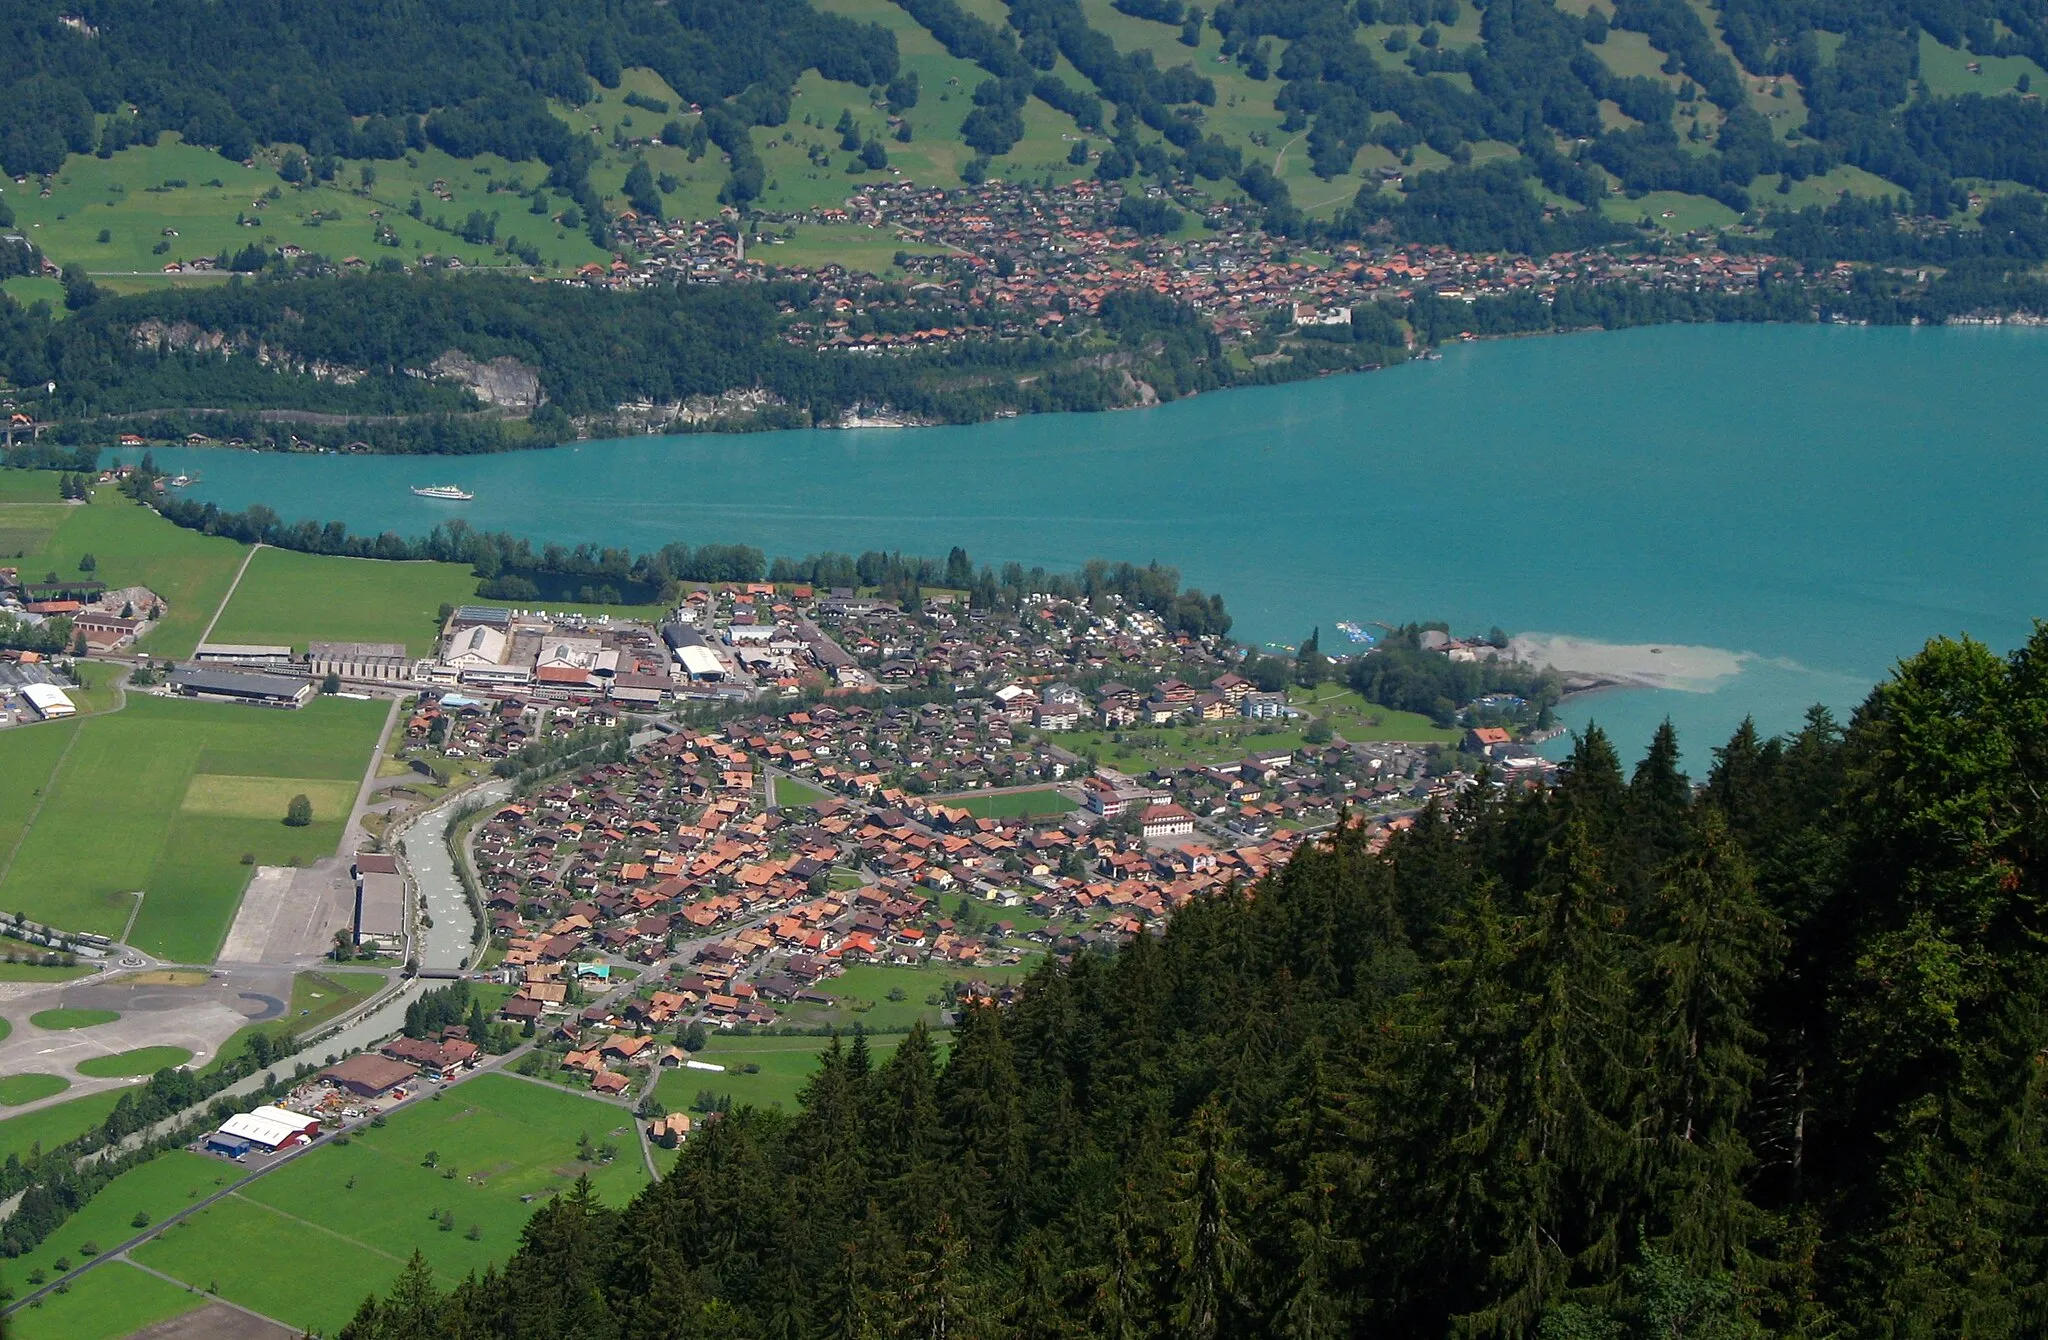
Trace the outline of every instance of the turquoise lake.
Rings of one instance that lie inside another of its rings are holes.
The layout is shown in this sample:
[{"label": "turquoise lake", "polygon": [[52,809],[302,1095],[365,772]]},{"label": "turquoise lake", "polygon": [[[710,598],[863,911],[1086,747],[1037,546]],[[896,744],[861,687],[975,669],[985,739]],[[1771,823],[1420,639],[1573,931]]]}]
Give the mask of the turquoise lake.
[{"label": "turquoise lake", "polygon": [[[886,548],[938,556],[957,543],[979,561],[1070,568],[1091,557],[1173,563],[1190,584],[1224,593],[1242,639],[1293,642],[1320,624],[1326,649],[1340,650],[1335,621],[1448,619],[1458,631],[1549,632],[1614,643],[1690,644],[1743,653],[1742,669],[1705,691],[1621,690],[1575,698],[1565,720],[1597,719],[1633,751],[1665,715],[1678,723],[1696,769],[1746,714],[1770,731],[1794,728],[1811,702],[1850,708],[1893,663],[1933,634],[1966,632],[2004,650],[2048,610],[2048,331],[2011,328],[1674,327],[1455,346],[1441,360],[1375,373],[1196,397],[1157,409],[1088,416],[1044,416],[962,427],[639,438],[491,457],[374,459],[159,449],[158,464],[200,475],[192,495],[235,509],[261,501],[284,515],[418,535],[449,516],[546,540],[654,547],[670,541],[751,543],[773,555]],[[465,505],[415,499],[407,485],[454,482],[478,495]]]}]

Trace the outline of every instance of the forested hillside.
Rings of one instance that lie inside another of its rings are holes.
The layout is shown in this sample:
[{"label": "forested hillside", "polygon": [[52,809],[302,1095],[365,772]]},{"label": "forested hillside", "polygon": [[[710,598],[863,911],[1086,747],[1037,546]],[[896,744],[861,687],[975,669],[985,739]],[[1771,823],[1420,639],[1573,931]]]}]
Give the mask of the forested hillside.
[{"label": "forested hillside", "polygon": [[1745,728],[1718,751],[1700,789],[1679,774],[1668,733],[1627,773],[1597,731],[1581,739],[1558,789],[1431,810],[1378,856],[1357,831],[1307,849],[1258,888],[1182,910],[1162,937],[1037,973],[1014,1006],[967,1008],[944,1064],[921,1030],[877,1067],[858,1037],[834,1047],[796,1115],[740,1109],[698,1133],[673,1173],[618,1213],[576,1194],[538,1211],[504,1271],[440,1289],[419,1262],[343,1333],[354,1340],[446,1337],[1269,1336],[1730,1337],[2031,1336],[2048,1328],[2043,1056],[2048,1040],[2042,841],[2048,834],[2048,630],[2006,661],[1971,642],[1936,641],[1876,690],[1844,729],[1818,710],[1796,737],[1765,742]]},{"label": "forested hillside", "polygon": [[[1913,211],[1941,218],[1969,206],[1970,181],[2048,189],[2048,113],[2030,82],[2048,63],[2048,0],[1388,0],[1225,0],[1211,9],[1164,0],[1009,0],[971,12],[953,0],[900,0],[901,15],[863,0],[616,1],[593,7],[538,0],[516,6],[309,3],[281,9],[247,0],[109,0],[78,7],[32,0],[0,15],[0,166],[12,174],[56,172],[69,156],[153,143],[166,130],[240,160],[264,145],[294,145],[320,164],[389,162],[427,148],[538,164],[604,246],[606,205],[669,208],[674,186],[592,189],[587,172],[607,146],[575,131],[563,115],[642,67],[706,112],[702,123],[667,123],[725,152],[723,201],[793,203],[818,191],[782,182],[749,128],[791,126],[806,71],[860,95],[858,113],[915,114],[918,137],[957,140],[972,159],[938,156],[940,185],[979,180],[1025,139],[1032,106],[1084,139],[1072,164],[1104,178],[1196,186],[1266,208],[1269,228],[1355,235],[1390,219],[1402,237],[1523,248],[1608,240],[1614,195],[1674,194],[1731,208],[1829,202],[1840,189],[1908,200]],[[1499,165],[1523,197],[1580,217],[1548,235],[1487,228],[1483,195],[1500,181],[1463,182],[1474,163]],[[966,88],[921,88],[914,69],[899,75],[899,29],[927,68],[972,74]],[[1383,187],[1378,172],[1402,168],[1410,194],[1432,171],[1446,174],[1432,203]],[[889,153],[871,131],[848,142],[881,166]],[[808,170],[826,161],[807,117]],[[1826,178],[1818,202],[1793,187]]]}]

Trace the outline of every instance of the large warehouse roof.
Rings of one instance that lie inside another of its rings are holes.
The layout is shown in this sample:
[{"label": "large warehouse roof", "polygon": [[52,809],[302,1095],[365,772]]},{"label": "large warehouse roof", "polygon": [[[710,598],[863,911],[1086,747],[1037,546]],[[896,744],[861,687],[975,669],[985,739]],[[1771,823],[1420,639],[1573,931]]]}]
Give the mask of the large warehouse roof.
[{"label": "large warehouse roof", "polygon": [[275,1149],[302,1134],[310,1134],[318,1130],[319,1123],[317,1119],[270,1106],[232,1116],[219,1127],[220,1133],[249,1140],[270,1149]]},{"label": "large warehouse roof", "polygon": [[684,645],[675,652],[690,678],[723,678],[724,670],[716,655],[705,647]]}]

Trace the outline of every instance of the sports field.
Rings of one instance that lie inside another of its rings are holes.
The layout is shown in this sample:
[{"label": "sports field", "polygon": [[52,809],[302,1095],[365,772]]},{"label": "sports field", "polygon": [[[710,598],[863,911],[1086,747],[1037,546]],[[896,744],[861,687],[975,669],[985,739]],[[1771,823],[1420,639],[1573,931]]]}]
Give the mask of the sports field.
[{"label": "sports field", "polygon": [[168,615],[144,641],[141,649],[163,657],[187,657],[229,586],[246,550],[239,543],[178,528],[109,487],[98,488],[90,505],[62,503],[57,496],[59,472],[0,470],[0,554],[3,562],[39,579],[51,571],[68,578],[79,574],[79,560],[90,552],[97,563],[91,576],[112,586],[146,585],[169,605]]},{"label": "sports field", "polygon": [[[27,799],[23,810],[0,804],[0,904],[67,929],[119,935],[128,923],[137,890],[146,894],[130,936],[135,945],[174,962],[209,962],[218,949],[252,869],[241,857],[263,864],[304,863],[335,851],[357,781],[368,764],[387,704],[320,697],[300,711],[282,712],[130,694],[126,710],[73,723],[55,750],[40,727],[0,736],[0,801],[15,793]],[[286,802],[301,791],[314,798],[314,823],[295,829],[282,824]]]},{"label": "sports field", "polygon": [[[621,1206],[647,1182],[646,1171],[627,1110],[511,1077],[486,1074],[393,1116],[386,1127],[357,1132],[346,1146],[326,1147],[268,1176],[138,1250],[141,1263],[203,1287],[217,1283],[221,1296],[291,1324],[335,1334],[369,1292],[383,1292],[415,1246],[432,1262],[444,1286],[510,1255],[538,1200],[566,1189],[585,1171],[605,1203]],[[592,1166],[578,1162],[578,1139],[586,1133],[594,1144],[614,1143],[618,1154],[608,1163]],[[453,1229],[442,1230],[440,1212],[451,1214]],[[431,1151],[436,1167],[422,1166]]]},{"label": "sports field", "polygon": [[1065,814],[1078,807],[1077,802],[1051,787],[1024,791],[1005,792],[992,795],[971,795],[936,797],[935,802],[954,808],[964,809],[977,818],[1035,817]]},{"label": "sports field", "polygon": [[123,1261],[117,1261],[89,1272],[72,1285],[69,1293],[49,1296],[9,1318],[11,1340],[120,1340],[142,1329],[202,1308],[208,1300]]}]

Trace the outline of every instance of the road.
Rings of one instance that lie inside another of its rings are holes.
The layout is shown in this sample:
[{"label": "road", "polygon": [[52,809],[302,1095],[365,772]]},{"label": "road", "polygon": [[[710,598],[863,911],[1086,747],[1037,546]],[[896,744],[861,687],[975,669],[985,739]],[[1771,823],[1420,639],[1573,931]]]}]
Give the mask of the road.
[{"label": "road", "polygon": [[225,611],[256,553],[265,546],[260,543],[251,546],[228,589],[224,595],[200,637],[197,645],[204,645],[210,640],[214,628]]}]

